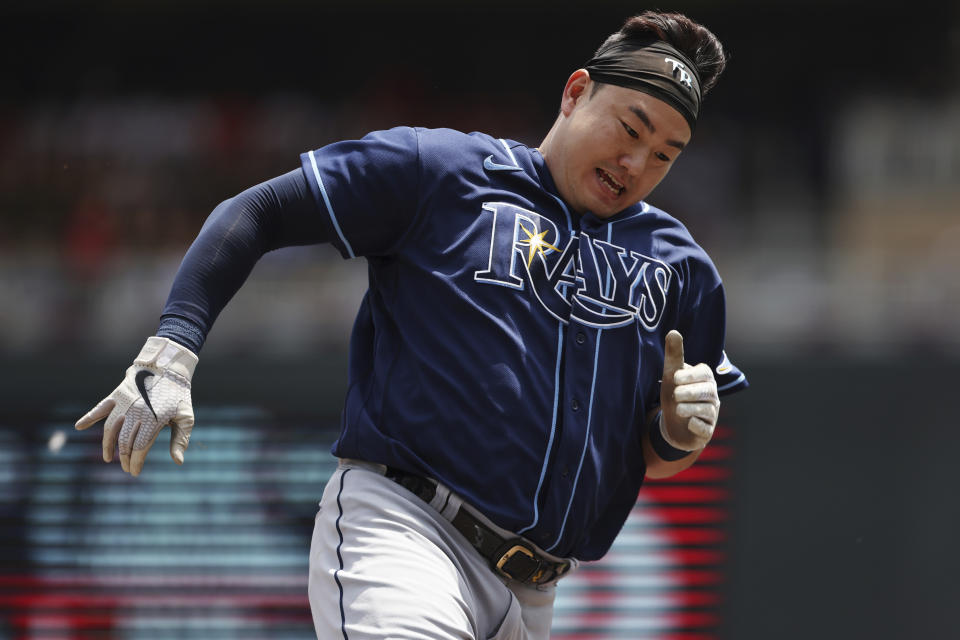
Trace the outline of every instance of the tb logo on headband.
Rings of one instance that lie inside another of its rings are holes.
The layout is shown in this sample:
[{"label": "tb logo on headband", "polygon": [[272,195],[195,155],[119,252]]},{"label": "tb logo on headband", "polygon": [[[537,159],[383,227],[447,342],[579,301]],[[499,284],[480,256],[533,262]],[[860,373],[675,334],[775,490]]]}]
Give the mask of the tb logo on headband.
[{"label": "tb logo on headband", "polygon": [[686,87],[689,92],[693,90],[691,75],[687,71],[683,63],[669,57],[665,57],[664,60],[672,66],[673,75],[680,83]]}]

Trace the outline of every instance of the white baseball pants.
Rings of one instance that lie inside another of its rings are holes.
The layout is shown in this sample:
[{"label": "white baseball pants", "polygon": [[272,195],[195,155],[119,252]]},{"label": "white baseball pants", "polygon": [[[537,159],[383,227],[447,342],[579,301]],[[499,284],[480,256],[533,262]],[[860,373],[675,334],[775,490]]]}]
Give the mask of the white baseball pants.
[{"label": "white baseball pants", "polygon": [[[437,510],[383,475],[384,466],[344,459],[324,489],[310,549],[309,598],[317,635],[320,640],[416,639],[421,640],[548,640],[552,618],[555,584],[528,586],[498,576],[485,560]],[[447,514],[455,513],[460,504],[459,498],[441,485],[433,502]],[[489,523],[498,533],[506,532]]]}]

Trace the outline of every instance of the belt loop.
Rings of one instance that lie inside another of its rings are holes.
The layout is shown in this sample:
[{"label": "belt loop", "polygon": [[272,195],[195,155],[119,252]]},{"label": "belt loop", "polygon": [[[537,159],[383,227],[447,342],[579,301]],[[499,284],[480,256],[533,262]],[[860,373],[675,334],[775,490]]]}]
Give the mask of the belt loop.
[{"label": "belt loop", "polygon": [[[451,508],[451,504],[455,501],[455,497],[447,486],[437,483],[436,490],[433,500],[430,502],[430,506],[446,519],[450,519],[447,515],[446,510]],[[453,512],[454,513],[459,504],[457,504]]]}]

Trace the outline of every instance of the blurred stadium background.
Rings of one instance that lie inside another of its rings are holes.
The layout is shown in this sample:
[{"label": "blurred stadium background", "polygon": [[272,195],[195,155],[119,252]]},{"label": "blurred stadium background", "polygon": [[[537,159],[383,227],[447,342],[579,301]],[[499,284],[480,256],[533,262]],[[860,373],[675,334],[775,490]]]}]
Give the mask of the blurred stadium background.
[{"label": "blurred stadium background", "polygon": [[[366,276],[364,263],[345,263],[328,247],[289,249],[266,256],[207,340],[195,381],[198,427],[182,470],[156,451],[138,481],[98,462],[97,433],[74,434],[72,421],[113,388],[156,321],[179,260],[210,209],[246,187],[296,167],[299,152],[397,123],[481,130],[535,145],[552,122],[563,83],[610,31],[644,4],[599,0],[578,6],[535,0],[474,2],[188,2],[10,1],[0,12],[0,638],[306,638],[312,636],[305,595],[305,564],[313,513],[328,474],[346,368],[345,343]],[[612,556],[569,579],[559,594],[555,638],[938,638],[958,635],[960,511],[953,453],[960,445],[956,401],[960,372],[960,11],[956,2],[924,0],[900,4],[812,0],[779,2],[672,2],[716,32],[733,56],[728,71],[707,99],[695,141],[650,200],[686,221],[721,269],[728,291],[728,353],[751,377],[752,389],[725,402],[722,428],[711,456],[682,476],[646,489]]]}]

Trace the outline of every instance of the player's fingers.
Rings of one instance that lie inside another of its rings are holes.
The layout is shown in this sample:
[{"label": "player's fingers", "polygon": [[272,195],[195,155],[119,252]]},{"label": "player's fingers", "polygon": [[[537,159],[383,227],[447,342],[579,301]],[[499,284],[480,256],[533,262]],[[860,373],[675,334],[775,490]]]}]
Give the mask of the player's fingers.
[{"label": "player's fingers", "polygon": [[667,335],[665,339],[663,381],[673,381],[675,372],[683,368],[684,362],[684,352],[682,335],[677,330],[671,330]]},{"label": "player's fingers", "polygon": [[696,417],[694,417],[689,420],[688,427],[689,431],[699,437],[704,438],[711,438],[714,430],[714,425],[706,422]]},{"label": "player's fingers", "polygon": [[128,414],[121,429],[118,442],[121,466],[124,472],[129,472],[130,468],[130,461],[133,443],[141,425],[141,421],[136,419]]},{"label": "player's fingers", "polygon": [[111,413],[105,422],[102,442],[103,458],[105,462],[111,462],[113,459],[118,439],[118,435],[126,419],[126,415],[117,410]]},{"label": "player's fingers", "polygon": [[708,402],[697,402],[695,403],[679,403],[676,408],[676,414],[682,418],[691,418],[696,417],[711,424],[716,424],[719,412],[717,407],[713,404]]},{"label": "player's fingers", "polygon": [[677,403],[690,402],[706,402],[719,404],[717,389],[715,382],[711,381],[681,385],[674,388],[673,397]]},{"label": "player's fingers", "polygon": [[[157,428],[153,433],[152,437],[142,447],[137,444],[133,449],[130,456],[129,467],[129,472],[134,476],[138,476],[142,471],[147,453],[153,445],[162,429]],[[140,432],[143,433],[145,426],[141,422]]]},{"label": "player's fingers", "polygon": [[674,381],[677,386],[681,385],[712,380],[714,379],[713,373],[708,365],[701,363],[694,366],[688,366],[677,371],[674,375]]},{"label": "player's fingers", "polygon": [[188,447],[194,423],[194,417],[192,409],[188,402],[183,402],[172,426],[172,430],[170,444],[170,454],[172,458],[177,464],[183,465],[185,452]]},{"label": "player's fingers", "polygon": [[100,420],[108,416],[113,409],[116,403],[114,399],[108,397],[102,400],[92,409],[75,423],[75,430],[85,430]]}]

